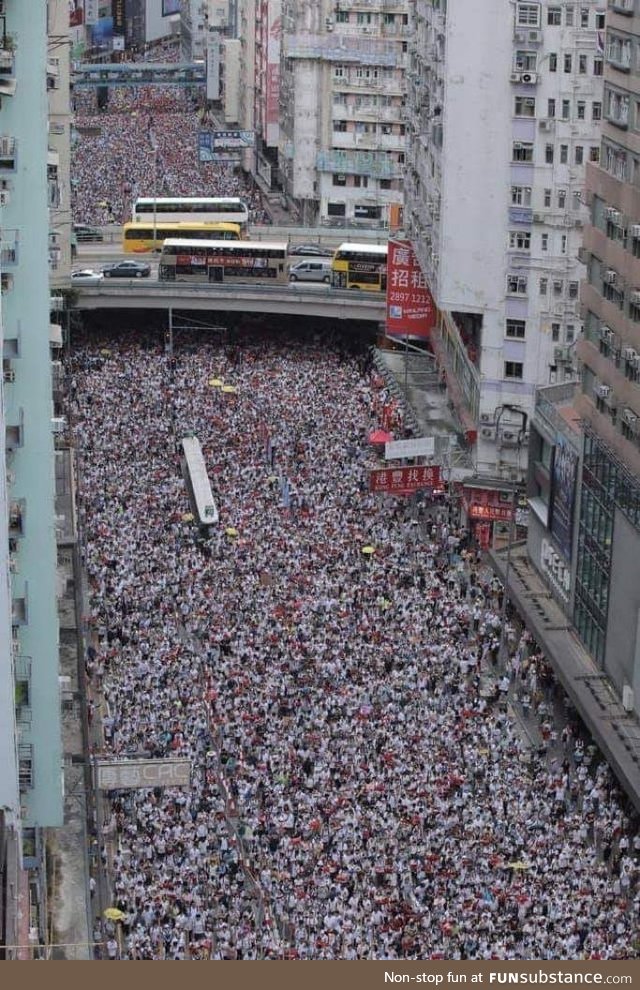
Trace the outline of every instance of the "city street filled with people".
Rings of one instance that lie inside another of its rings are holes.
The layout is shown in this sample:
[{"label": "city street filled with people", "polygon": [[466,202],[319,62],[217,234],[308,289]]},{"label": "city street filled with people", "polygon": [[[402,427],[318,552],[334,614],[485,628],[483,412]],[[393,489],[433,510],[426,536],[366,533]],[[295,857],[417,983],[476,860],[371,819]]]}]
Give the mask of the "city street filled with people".
[{"label": "city street filled with people", "polygon": [[[108,959],[613,959],[639,956],[639,829],[609,769],[559,689],[541,651],[504,603],[502,591],[460,520],[451,492],[424,499],[422,507],[369,491],[369,472],[381,455],[371,443],[384,386],[364,349],[355,348],[340,334],[286,333],[251,325],[224,342],[183,332],[170,355],[160,334],[96,333],[75,345],[68,371],[80,484],[78,502],[86,569],[90,642],[86,664],[96,752],[105,756],[185,757],[191,761],[191,787],[110,792],[98,830],[119,928],[106,929]],[[89,208],[108,195],[119,219],[127,199],[113,195],[114,174],[147,183],[148,172],[135,171],[123,115],[101,115],[104,164],[85,149],[78,162],[87,220],[103,220]],[[201,442],[220,517],[207,536],[199,532],[180,470],[179,442],[191,433]],[[161,137],[168,162],[182,182],[182,147],[169,126]],[[179,119],[147,107],[137,141],[145,140],[145,115]]]},{"label": "city street filled with people", "polygon": [[130,221],[132,203],[138,196],[241,196],[249,206],[251,223],[261,223],[269,221],[259,191],[233,162],[200,162],[198,158],[198,133],[201,128],[213,129],[212,123],[202,121],[201,94],[196,87],[185,88],[142,85],[138,86],[109,86],[108,103],[102,110],[97,107],[97,88],[78,88],[74,94],[74,142],[71,168],[72,210],[75,223],[102,225]]}]

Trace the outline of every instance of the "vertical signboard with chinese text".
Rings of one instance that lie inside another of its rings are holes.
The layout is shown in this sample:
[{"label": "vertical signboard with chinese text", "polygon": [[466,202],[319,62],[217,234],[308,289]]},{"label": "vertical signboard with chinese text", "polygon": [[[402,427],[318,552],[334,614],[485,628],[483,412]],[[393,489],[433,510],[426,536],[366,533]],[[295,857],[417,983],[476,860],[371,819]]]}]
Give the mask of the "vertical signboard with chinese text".
[{"label": "vertical signboard with chinese text", "polygon": [[392,336],[404,337],[427,340],[436,324],[437,313],[434,301],[410,242],[405,240],[390,240],[388,256],[387,299],[387,333]]}]

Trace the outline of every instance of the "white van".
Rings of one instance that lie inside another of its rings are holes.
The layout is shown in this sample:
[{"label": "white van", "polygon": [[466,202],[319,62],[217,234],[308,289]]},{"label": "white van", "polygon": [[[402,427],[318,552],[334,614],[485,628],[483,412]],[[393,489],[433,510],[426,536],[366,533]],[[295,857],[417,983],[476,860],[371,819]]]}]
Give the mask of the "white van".
[{"label": "white van", "polygon": [[311,259],[298,262],[290,267],[289,274],[289,279],[291,282],[300,281],[312,281],[329,283],[331,279],[331,259]]}]

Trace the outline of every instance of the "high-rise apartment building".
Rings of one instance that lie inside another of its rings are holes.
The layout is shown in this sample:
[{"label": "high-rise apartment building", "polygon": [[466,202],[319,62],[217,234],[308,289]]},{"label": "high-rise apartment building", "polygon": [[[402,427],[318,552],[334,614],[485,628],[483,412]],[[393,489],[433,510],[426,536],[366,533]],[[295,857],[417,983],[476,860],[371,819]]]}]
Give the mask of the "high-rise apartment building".
[{"label": "high-rise apartment building", "polygon": [[408,38],[408,0],[346,0],[305,5],[298,0],[282,0],[282,66],[280,86],[280,110],[279,163],[284,190],[289,200],[294,203],[305,223],[328,221],[398,226],[402,207],[405,154],[404,96]]},{"label": "high-rise apartment building", "polygon": [[70,286],[71,257],[71,236],[72,224],[70,194],[70,140],[71,118],[70,95],[70,39],[68,10],[61,4],[48,2],[48,52],[46,66],[46,80],[49,108],[47,168],[47,186],[49,209],[49,244],[50,282],[53,290]]},{"label": "high-rise apartment building", "polygon": [[4,11],[5,42],[13,60],[14,96],[0,98],[0,181],[3,187],[1,265],[2,288],[5,443],[9,509],[9,542],[12,576],[12,620],[18,726],[19,777],[24,824],[34,827],[60,825],[62,821],[55,515],[50,336],[49,253],[48,104],[47,81],[50,77],[46,3],[28,4],[5,0]]},{"label": "high-rise apartment building", "polygon": [[584,233],[584,258],[588,272],[582,291],[584,334],[578,349],[583,368],[581,389],[576,405],[585,428],[580,519],[577,550],[574,624],[590,652],[631,706],[640,709],[640,587],[637,579],[640,550],[640,51],[640,3],[636,0],[609,0],[606,22],[601,162],[587,166],[587,198],[589,221]]},{"label": "high-rise apartment building", "polygon": [[582,197],[586,162],[598,160],[603,58],[598,46],[604,23],[603,0],[586,0],[582,3],[489,0],[477,5],[458,0],[417,0],[408,73],[407,106],[408,135],[405,222],[441,316],[433,344],[447,370],[451,391],[464,431],[475,448],[478,473],[520,480],[526,468],[526,445],[536,386],[568,380],[575,376],[574,344],[580,332],[579,285],[585,269],[577,258],[585,212]]}]

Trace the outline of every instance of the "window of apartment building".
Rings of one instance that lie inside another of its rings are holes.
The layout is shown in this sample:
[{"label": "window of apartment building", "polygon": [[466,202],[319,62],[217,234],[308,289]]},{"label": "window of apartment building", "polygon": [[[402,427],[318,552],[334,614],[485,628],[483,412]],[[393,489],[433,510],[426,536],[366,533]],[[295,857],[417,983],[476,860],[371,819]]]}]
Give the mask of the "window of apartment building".
[{"label": "window of apartment building", "polygon": [[582,120],[586,120],[586,102],[583,100],[578,100],[576,105],[577,113],[577,119]]},{"label": "window of apartment building", "polygon": [[548,143],[545,147],[545,162],[548,164],[553,164],[554,158],[554,144]]},{"label": "window of apartment building", "polygon": [[345,217],[346,213],[346,204],[333,202],[328,202],[327,207],[327,212],[328,216]]},{"label": "window of apartment building", "polygon": [[520,117],[535,117],[535,97],[516,96],[514,102],[514,115]]},{"label": "window of apartment building", "polygon": [[551,26],[557,26],[561,25],[561,8],[554,6],[549,6],[547,13],[547,24]]},{"label": "window of apartment building", "polygon": [[564,144],[560,144],[560,162],[563,164],[567,164],[568,160],[568,145]]},{"label": "window of apartment building", "polygon": [[607,119],[621,127],[628,127],[629,117],[630,98],[628,94],[606,87],[605,90],[605,112]]},{"label": "window of apartment building", "polygon": [[549,234],[544,232],[541,236],[541,249],[544,253],[548,251],[549,239]]},{"label": "window of apartment building", "polygon": [[631,39],[625,38],[614,34],[608,33],[607,39],[606,58],[618,68],[629,69],[631,65],[632,54]]},{"label": "window of apartment building", "polygon": [[388,179],[381,179],[379,183],[379,188],[382,190],[388,190],[392,189],[392,180]]},{"label": "window of apartment building", "polygon": [[511,186],[511,205],[531,207],[531,197],[532,191],[531,187],[515,186]]},{"label": "window of apartment building", "polygon": [[564,234],[561,237],[561,252],[562,254],[566,254],[567,246],[567,236],[568,235]]},{"label": "window of apartment building", "polygon": [[569,344],[573,343],[575,336],[575,326],[571,324],[568,324],[565,331],[565,342]]},{"label": "window of apartment building", "polygon": [[342,174],[333,174],[332,178],[332,182],[333,186],[346,187],[347,183],[346,175]]},{"label": "window of apartment building", "polygon": [[572,53],[565,53],[563,60],[563,69],[564,73],[570,74],[572,71]]},{"label": "window of apartment building", "polygon": [[518,25],[522,26],[537,27],[540,23],[540,5],[537,3],[525,3],[519,2],[517,6],[516,16]]},{"label": "window of apartment building", "polygon": [[333,120],[333,128],[334,132],[340,132],[342,133],[347,132],[348,127],[347,126],[347,120]]},{"label": "window of apartment building", "polygon": [[395,25],[395,14],[389,12],[383,14],[383,23],[386,25]]},{"label": "window of apartment building", "polygon": [[556,113],[556,103],[555,99],[548,99],[547,104],[547,116],[550,118],[554,118]]},{"label": "window of apartment building", "polygon": [[621,181],[628,181],[629,161],[627,151],[606,141],[603,141],[604,163],[605,170]]},{"label": "window of apartment building", "polygon": [[566,206],[566,190],[558,190],[557,198],[558,208],[564,210]]},{"label": "window of apartment building", "polygon": [[539,280],[539,294],[546,296],[548,291],[548,277],[541,277]]},{"label": "window of apartment building", "polygon": [[534,51],[518,50],[515,55],[514,66],[515,71],[526,72],[535,72],[537,68],[537,53]]},{"label": "window of apartment building", "polygon": [[504,379],[516,379],[521,380],[523,377],[523,362],[506,361],[504,364]]},{"label": "window of apartment building", "polygon": [[336,14],[336,19],[337,23],[349,23],[349,12],[347,11],[338,10]]},{"label": "window of apartment building", "polygon": [[567,120],[570,118],[570,100],[566,99],[562,99],[562,119]]},{"label": "window of apartment building", "polygon": [[596,30],[604,30],[605,26],[605,12],[596,12]]},{"label": "window of apartment building", "polygon": [[552,342],[558,342],[560,339],[560,335],[561,327],[560,323],[551,323],[551,336]]},{"label": "window of apartment building", "polygon": [[580,26],[583,28],[589,28],[589,8],[583,7],[580,10]]},{"label": "window of apartment building", "polygon": [[600,160],[600,147],[596,145],[590,147],[589,152],[589,161],[591,162],[598,163]]},{"label": "window of apartment building", "polygon": [[526,321],[517,319],[506,319],[506,336],[515,339],[524,339],[526,330]]},{"label": "window of apartment building", "polygon": [[527,277],[522,275],[510,275],[507,276],[507,290],[508,294],[515,294],[526,295],[527,291]]},{"label": "window of apartment building", "polygon": [[596,121],[602,119],[602,103],[599,101],[594,101],[592,104],[592,120]]},{"label": "window of apartment building", "polygon": [[594,58],[593,67],[593,74],[597,76],[603,76],[603,58]]},{"label": "window of apartment building", "polygon": [[369,177],[365,176],[358,175],[354,175],[352,183],[353,187],[362,188],[368,188],[369,181]]},{"label": "window of apartment building", "polygon": [[557,70],[557,53],[549,53],[548,59],[549,71],[555,73]]},{"label": "window of apartment building", "polygon": [[574,151],[574,160],[576,165],[582,165],[584,161],[584,147],[581,145],[576,145]]},{"label": "window of apartment building", "polygon": [[579,281],[570,281],[568,284],[568,293],[569,299],[577,299],[579,294]]},{"label": "window of apartment building", "polygon": [[509,249],[526,251],[530,250],[531,244],[531,235],[529,231],[510,231],[509,238]]},{"label": "window of apartment building", "polygon": [[544,189],[543,204],[545,208],[550,208],[552,199],[552,189]]},{"label": "window of apartment building", "polygon": [[346,77],[345,66],[341,65],[336,65],[333,69],[333,78],[342,78]]},{"label": "window of apartment building", "polygon": [[514,142],[512,148],[512,160],[515,162],[533,162],[533,143]]},{"label": "window of apartment building", "polygon": [[563,293],[563,280],[559,279],[555,279],[553,282],[553,295],[556,297],[561,297]]},{"label": "window of apartment building", "polygon": [[371,13],[365,12],[358,12],[356,18],[356,23],[359,25],[370,25],[372,21],[372,17]]},{"label": "window of apartment building", "polygon": [[575,11],[573,5],[567,5],[565,8],[565,26],[569,26],[569,27],[574,25],[574,19]]}]

